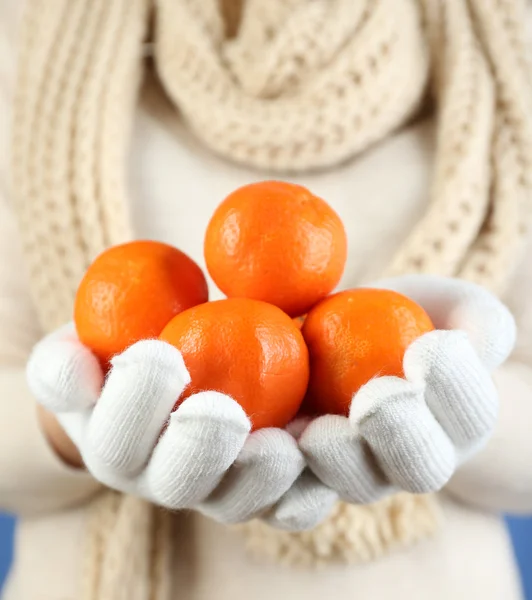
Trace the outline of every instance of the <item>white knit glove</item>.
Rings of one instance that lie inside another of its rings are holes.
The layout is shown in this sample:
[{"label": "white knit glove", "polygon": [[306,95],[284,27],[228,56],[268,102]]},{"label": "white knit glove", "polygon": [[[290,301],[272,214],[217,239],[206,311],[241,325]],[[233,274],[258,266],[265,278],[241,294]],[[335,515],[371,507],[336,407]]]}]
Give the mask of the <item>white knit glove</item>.
[{"label": "white knit glove", "polygon": [[460,462],[479,449],[491,433],[497,414],[497,396],[489,373],[506,359],[514,344],[516,326],[509,312],[498,300],[477,286],[455,280],[424,276],[412,276],[380,282],[374,286],[397,290],[422,304],[439,330],[424,335],[409,348],[404,361],[406,380],[386,376],[371,381],[354,396],[350,418],[328,415],[310,422],[296,421],[289,428],[292,435],[280,429],[265,429],[249,434],[250,423],[240,406],[227,396],[209,391],[191,396],[172,413],[175,402],[190,379],[178,350],[158,340],[140,341],[113,360],[113,367],[104,385],[102,372],[94,356],[77,340],[72,326],[65,327],[37,344],[28,365],[29,384],[39,402],[54,413],[78,447],[89,471],[106,485],[174,509],[194,508],[224,523],[241,522],[259,516],[277,528],[296,530],[312,528],[325,518],[338,497],[350,502],[368,503],[399,489],[420,493],[437,490],[446,483]]},{"label": "white knit glove", "polygon": [[[425,308],[437,330],[423,335],[410,346],[404,357],[405,379],[385,376],[376,378],[361,388],[353,397],[349,417],[327,415],[313,420],[304,430],[299,439],[300,446],[315,476],[314,487],[317,493],[320,485],[336,492],[340,498],[352,503],[370,503],[396,490],[418,493],[437,491],[445,485],[461,463],[481,448],[492,433],[498,412],[498,397],[490,373],[508,357],[514,345],[516,332],[513,317],[497,299],[478,286],[459,280],[420,275],[403,277],[379,282],[370,286],[391,289],[406,295]],[[315,505],[316,521],[326,507]],[[304,516],[312,521],[311,512],[307,509]],[[296,494],[297,483],[288,494]],[[301,510],[294,508],[294,514],[304,514]]]},{"label": "white knit glove", "polygon": [[77,338],[73,326],[69,325],[48,336],[35,347],[27,367],[29,385],[39,403],[54,414],[78,448],[88,470],[95,478],[111,488],[143,497],[155,503],[172,509],[195,508],[222,522],[231,523],[245,521],[268,510],[276,515],[276,503],[297,479],[304,467],[304,459],[293,437],[281,429],[262,429],[250,434],[250,423],[242,408],[228,396],[215,392],[198,393],[187,399],[172,413],[174,406],[190,378],[179,351],[166,343],[156,340],[138,342],[112,360],[112,368],[105,381],[99,364],[94,356]]}]

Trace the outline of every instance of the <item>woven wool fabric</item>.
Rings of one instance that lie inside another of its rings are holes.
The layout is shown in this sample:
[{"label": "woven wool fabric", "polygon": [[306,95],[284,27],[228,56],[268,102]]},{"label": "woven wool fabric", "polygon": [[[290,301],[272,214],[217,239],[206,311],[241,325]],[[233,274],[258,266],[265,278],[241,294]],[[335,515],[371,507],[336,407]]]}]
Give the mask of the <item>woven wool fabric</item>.
[{"label": "woven wool fabric", "polygon": [[[129,131],[144,63],[144,42],[153,42],[155,68],[171,100],[197,136],[212,150],[232,161],[276,173],[321,169],[340,163],[378,142],[409,120],[430,96],[437,121],[437,155],[427,212],[398,253],[386,273],[427,272],[463,276],[501,293],[524,239],[531,203],[532,119],[526,111],[531,104],[522,29],[524,2],[517,0],[323,0],[155,0],[87,0],[78,2],[29,0],[22,30],[13,132],[13,206],[19,218],[33,293],[44,329],[51,330],[69,318],[76,286],[91,259],[107,246],[132,238],[124,174]],[[161,600],[169,598],[170,516],[137,499],[110,492],[93,503],[88,535],[85,600]],[[307,564],[337,560],[356,561],[374,559],[398,545],[412,543],[436,530],[439,516],[435,498],[400,495],[364,508],[340,503],[331,518],[314,531],[301,534],[279,533],[256,521],[241,527],[252,549],[285,562]]]}]

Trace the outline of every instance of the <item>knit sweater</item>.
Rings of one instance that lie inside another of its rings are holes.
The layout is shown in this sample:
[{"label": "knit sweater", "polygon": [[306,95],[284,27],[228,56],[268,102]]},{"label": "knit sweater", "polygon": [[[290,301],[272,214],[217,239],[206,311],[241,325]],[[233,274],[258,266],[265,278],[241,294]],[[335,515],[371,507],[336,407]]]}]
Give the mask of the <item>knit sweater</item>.
[{"label": "knit sweater", "polygon": [[[502,510],[528,511],[532,506],[532,485],[526,424],[530,416],[532,315],[526,301],[532,281],[530,269],[512,245],[511,262],[500,231],[523,237],[504,214],[522,218],[520,205],[512,212],[512,201],[519,191],[503,179],[502,193],[493,198],[509,198],[502,214],[499,201],[493,202],[493,224],[478,236],[479,220],[485,219],[486,204],[471,196],[458,212],[449,209],[445,181],[457,182],[438,151],[446,132],[435,134],[433,122],[418,122],[393,137],[391,132],[419,102],[419,93],[402,99],[411,108],[393,117],[360,146],[345,147],[319,165],[315,155],[291,166],[299,171],[344,159],[344,164],[324,173],[286,175],[326,198],[345,221],[351,249],[342,288],[379,276],[392,262],[391,270],[404,270],[404,265],[447,273],[473,273],[489,287],[506,290],[503,296],[516,316],[521,334],[513,360],[496,375],[503,405],[497,433],[482,455],[462,468],[439,499],[444,523],[434,537],[365,566],[330,565],[322,572],[294,571],[250,561],[240,534],[193,515],[180,515],[172,525],[173,563],[156,565],[174,575],[172,585],[163,593],[176,598],[240,598],[253,589],[256,596],[319,597],[333,593],[340,597],[374,597],[455,598],[466,597],[511,598],[519,596],[509,545],[502,523],[491,513]],[[116,513],[113,496],[90,502],[101,487],[84,473],[70,471],[52,454],[39,430],[32,401],[26,389],[22,368],[25,357],[44,326],[49,328],[67,318],[77,271],[103,243],[131,235],[163,239],[175,244],[201,263],[201,238],[212,207],[232,188],[263,176],[265,167],[274,168],[277,154],[270,149],[260,158],[245,160],[237,151],[230,157],[248,166],[236,166],[211,155],[188,130],[195,114],[188,114],[187,128],[151,84],[137,112],[127,181],[132,224],[119,204],[104,204],[107,214],[78,212],[95,193],[82,186],[84,171],[87,159],[96,170],[110,168],[81,153],[73,178],[77,205],[73,239],[51,239],[37,207],[24,202],[36,192],[51,210],[60,180],[49,169],[50,157],[41,154],[34,166],[45,171],[21,187],[21,175],[35,159],[20,150],[26,130],[14,116],[16,175],[13,209],[2,203],[2,251],[11,258],[2,265],[0,285],[3,295],[1,333],[2,446],[0,472],[0,504],[26,517],[19,527],[16,564],[8,591],[12,598],[103,598],[82,567],[89,547],[94,547],[92,520],[96,513],[110,529],[116,518],[135,519],[132,540],[112,539],[119,555],[132,557],[120,581],[124,589],[135,589],[136,598],[149,598],[147,573],[137,568],[134,546],[143,544],[142,534],[150,529],[150,513],[133,508]],[[357,558],[376,558],[388,548],[382,526],[374,534],[366,528],[357,538]],[[452,252],[435,253],[434,221],[446,215]],[[402,533],[411,529],[406,501],[390,540],[416,542]],[[436,179],[433,210],[426,211],[433,156],[447,178]],[[33,132],[48,139],[57,160],[63,160],[55,127]],[[225,140],[219,148],[198,123],[191,124],[204,143],[223,155],[228,153]],[[386,134],[390,138],[359,159],[345,159]],[[490,186],[485,162],[476,164],[484,195]],[[104,181],[117,196],[126,188],[111,176]],[[473,172],[471,160],[480,160],[476,152],[466,152],[466,174]],[[82,150],[87,137],[75,135],[74,157]],[[504,152],[502,164],[515,176],[515,165]],[[493,138],[487,135],[474,138],[477,150]],[[273,541],[268,535],[261,541],[264,555]],[[475,568],[464,568],[473,553],[478,557]],[[476,248],[464,262],[463,244]],[[473,115],[481,132],[486,124],[481,115]],[[475,181],[468,183],[469,194],[480,191]],[[484,162],[496,150],[485,147]],[[58,287],[52,299],[49,294],[50,283]],[[116,152],[106,157],[116,167]],[[106,576],[113,572],[113,564],[106,564]],[[500,261],[484,260],[495,252]],[[159,59],[167,70],[172,60]],[[62,95],[74,89],[62,84]],[[494,573],[493,580],[479,574]],[[186,97],[180,106],[186,114]],[[474,229],[479,239],[470,239]]]}]

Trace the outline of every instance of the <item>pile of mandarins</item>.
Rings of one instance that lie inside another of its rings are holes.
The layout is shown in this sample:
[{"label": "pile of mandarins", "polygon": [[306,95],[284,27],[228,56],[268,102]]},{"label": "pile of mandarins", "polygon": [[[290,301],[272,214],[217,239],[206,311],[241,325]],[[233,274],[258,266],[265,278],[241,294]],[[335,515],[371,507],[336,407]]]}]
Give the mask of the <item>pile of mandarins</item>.
[{"label": "pile of mandarins", "polygon": [[405,350],[417,337],[434,328],[425,311],[411,300],[391,290],[360,288],[329,295],[341,280],[347,256],[347,241],[342,221],[328,204],[299,185],[269,181],[242,187],[227,197],[216,210],[207,228],[204,244],[205,262],[210,275],[227,299],[209,302],[206,279],[196,262],[174,247],[156,241],[136,241],[113,247],[96,258],[80,283],[75,302],[74,319],[79,338],[98,357],[105,370],[111,358],[139,340],[157,337],[180,350],[192,380],[176,405],[197,391],[214,390],[230,395],[243,407],[255,428],[286,426],[296,415],[347,414],[353,394],[375,375],[403,375],[402,363]]}]

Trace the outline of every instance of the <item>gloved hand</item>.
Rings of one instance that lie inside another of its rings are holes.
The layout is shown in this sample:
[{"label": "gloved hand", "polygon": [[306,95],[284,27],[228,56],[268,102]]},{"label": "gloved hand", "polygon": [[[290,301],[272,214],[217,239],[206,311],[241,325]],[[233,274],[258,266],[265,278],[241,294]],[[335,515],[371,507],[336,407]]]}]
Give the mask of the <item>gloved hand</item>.
[{"label": "gloved hand", "polygon": [[239,404],[227,396],[216,392],[202,392],[189,397],[173,412],[174,405],[190,379],[180,353],[169,344],[156,340],[138,342],[112,360],[112,368],[105,379],[97,359],[78,339],[73,326],[69,324],[42,340],[34,349],[27,368],[29,385],[39,403],[54,414],[77,447],[89,472],[108,487],[140,496],[171,509],[195,508],[222,522],[231,523],[245,521],[267,511],[276,515],[276,504],[304,469],[304,459],[293,437],[281,429],[262,429],[250,434],[250,422]]},{"label": "gloved hand", "polygon": [[316,479],[325,487],[336,492],[341,499],[353,503],[369,503],[398,490],[419,493],[436,492],[445,485],[459,465],[483,446],[492,433],[498,414],[498,397],[490,373],[508,357],[515,343],[515,323],[510,313],[495,297],[476,285],[455,279],[421,275],[395,278],[367,286],[391,289],[410,297],[425,308],[437,330],[423,335],[408,348],[404,358],[405,379],[393,377],[378,377],[366,384],[353,397],[349,417],[327,415],[313,420],[303,431],[299,439],[299,444]]},{"label": "gloved hand", "polygon": [[[497,395],[489,373],[507,358],[515,342],[515,325],[509,312],[498,300],[477,286],[456,280],[424,276],[410,276],[381,282],[372,286],[397,290],[424,306],[438,330],[424,335],[409,348],[404,361],[406,380],[386,376],[371,381],[354,396],[350,418],[328,415],[309,422],[298,420],[288,428],[293,435],[278,429],[266,429],[249,434],[250,423],[240,406],[229,397],[210,391],[191,396],[173,413],[174,404],[190,378],[177,349],[156,340],[139,342],[115,358],[106,382],[94,356],[77,340],[72,326],[61,329],[37,345],[28,365],[29,384],[38,400],[54,413],[78,447],[91,474],[110,487],[141,496],[171,509],[194,508],[224,523],[241,522],[259,516],[277,528],[296,530],[312,528],[325,518],[338,497],[354,503],[368,503],[399,489],[420,493],[437,490],[445,484],[459,464],[482,446],[492,431],[497,413]],[[310,468],[295,443],[294,436]]]}]

